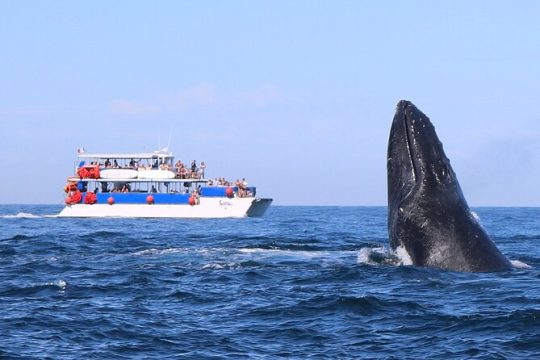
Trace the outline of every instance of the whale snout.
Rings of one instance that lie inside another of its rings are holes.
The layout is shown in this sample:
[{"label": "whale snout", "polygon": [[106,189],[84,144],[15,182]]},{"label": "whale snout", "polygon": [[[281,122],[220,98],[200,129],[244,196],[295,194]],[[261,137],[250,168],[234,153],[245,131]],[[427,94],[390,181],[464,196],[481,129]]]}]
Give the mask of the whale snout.
[{"label": "whale snout", "polygon": [[470,211],[456,177],[430,119],[408,100],[402,100],[398,102],[390,133],[387,160],[388,182],[388,227],[390,244],[393,249],[403,246],[413,260],[414,265],[435,267],[460,271],[488,271],[505,270],[511,268],[509,261],[503,256],[478,222],[470,217]]}]

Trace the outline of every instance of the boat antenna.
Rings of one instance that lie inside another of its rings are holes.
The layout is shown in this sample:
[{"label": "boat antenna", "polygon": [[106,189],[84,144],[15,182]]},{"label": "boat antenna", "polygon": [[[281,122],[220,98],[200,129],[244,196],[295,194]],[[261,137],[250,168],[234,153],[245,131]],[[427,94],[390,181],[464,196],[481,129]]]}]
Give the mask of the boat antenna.
[{"label": "boat antenna", "polygon": [[169,151],[170,147],[171,140],[172,128],[173,127],[170,127],[168,141],[167,145],[166,150]]}]

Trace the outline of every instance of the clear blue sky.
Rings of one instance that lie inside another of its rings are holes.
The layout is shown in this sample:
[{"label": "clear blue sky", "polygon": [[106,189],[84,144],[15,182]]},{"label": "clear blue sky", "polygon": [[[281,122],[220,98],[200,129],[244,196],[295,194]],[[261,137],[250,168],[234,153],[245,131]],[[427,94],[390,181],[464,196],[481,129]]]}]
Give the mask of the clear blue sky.
[{"label": "clear blue sky", "polygon": [[65,178],[71,173],[78,147],[101,152],[149,151],[167,143],[171,133],[171,148],[179,159],[207,161],[209,176],[244,177],[263,195],[273,197],[278,205],[386,205],[386,153],[389,130],[396,103],[401,99],[411,100],[433,120],[470,205],[540,205],[540,1],[65,1],[0,1],[0,160],[0,203],[62,203]]}]

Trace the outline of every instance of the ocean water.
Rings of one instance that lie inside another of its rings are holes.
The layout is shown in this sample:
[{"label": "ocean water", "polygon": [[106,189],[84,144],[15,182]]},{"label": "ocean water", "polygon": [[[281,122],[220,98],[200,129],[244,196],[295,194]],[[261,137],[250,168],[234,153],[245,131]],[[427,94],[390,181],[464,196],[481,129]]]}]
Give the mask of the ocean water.
[{"label": "ocean water", "polygon": [[165,359],[188,358],[199,359],[348,358],[415,359],[420,358],[531,359],[540,357],[540,208],[475,208],[475,212],[498,246],[517,266],[513,271],[500,273],[459,273],[387,263],[386,207],[271,207],[264,218],[207,220],[61,219],[52,216],[61,209],[57,206],[3,205],[0,209],[0,358],[12,359],[123,359],[142,358]]}]

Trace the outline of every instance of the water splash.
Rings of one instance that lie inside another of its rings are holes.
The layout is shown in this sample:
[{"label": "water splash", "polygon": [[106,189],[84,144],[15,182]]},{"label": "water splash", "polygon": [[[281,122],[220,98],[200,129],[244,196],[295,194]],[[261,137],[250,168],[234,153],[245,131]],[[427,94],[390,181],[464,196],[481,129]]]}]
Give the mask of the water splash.
[{"label": "water splash", "polygon": [[514,268],[519,269],[532,269],[533,267],[519,260],[510,260],[511,263]]},{"label": "water splash", "polygon": [[409,255],[405,249],[400,246],[394,251],[383,246],[381,247],[374,247],[376,248],[366,247],[362,248],[358,251],[357,258],[357,263],[359,264],[378,265],[382,264],[386,265],[403,266],[412,265],[412,261]]}]

